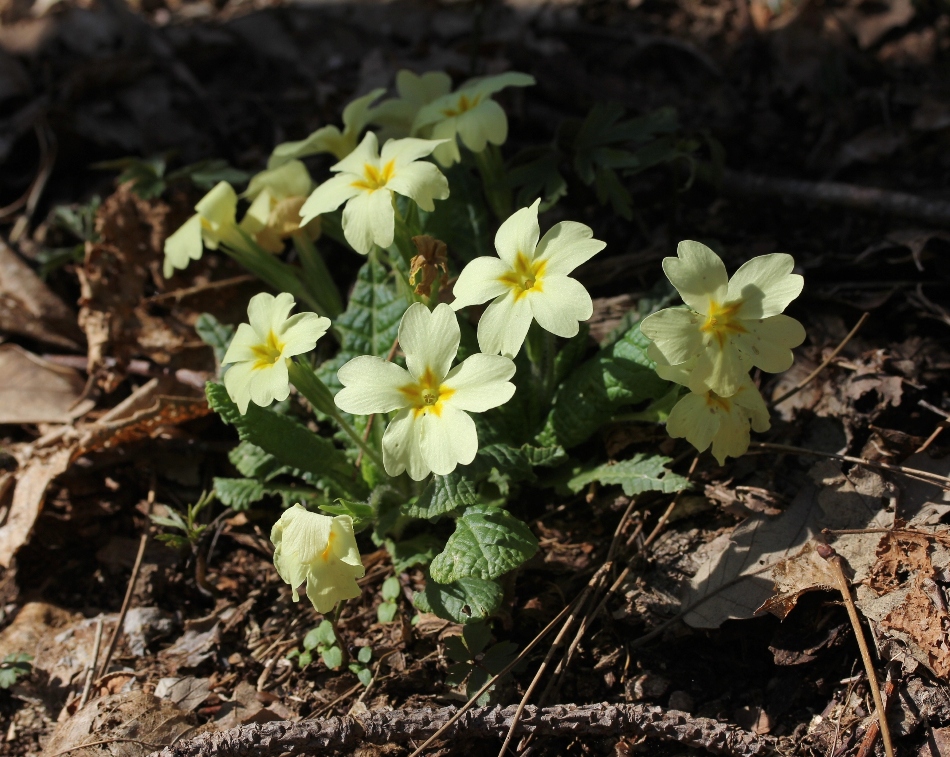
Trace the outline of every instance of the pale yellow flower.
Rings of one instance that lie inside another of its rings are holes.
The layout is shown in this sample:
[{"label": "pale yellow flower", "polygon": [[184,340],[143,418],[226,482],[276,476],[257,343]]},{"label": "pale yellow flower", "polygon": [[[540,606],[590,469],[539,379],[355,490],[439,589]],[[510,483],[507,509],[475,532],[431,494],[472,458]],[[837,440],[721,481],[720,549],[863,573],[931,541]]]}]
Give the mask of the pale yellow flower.
[{"label": "pale yellow flower", "polygon": [[310,512],[298,503],[283,513],[280,519],[273,526],[270,538],[275,547],[274,564],[281,579],[291,586],[293,602],[299,601],[299,587],[306,581],[306,594],[317,611],[324,614],[332,611],[339,602],[359,596],[362,591],[356,581],[365,575],[355,538],[352,519],[347,515],[329,516]]},{"label": "pale yellow flower", "polygon": [[164,260],[163,273],[166,278],[172,277],[175,269],[185,269],[190,261],[201,259],[204,247],[215,250],[221,242],[239,247],[245,244],[238,230],[236,219],[237,195],[227,182],[221,181],[199,201],[195,207],[196,213],[177,230],[166,239],[164,246]]},{"label": "pale yellow flower", "polygon": [[[313,188],[313,183],[305,165],[300,160],[291,160],[275,168],[268,169],[254,176],[243,195],[252,202],[240,224],[240,228],[253,238],[255,242],[268,252],[277,253],[282,251],[286,239],[301,231],[300,209]],[[320,235],[320,222],[317,217],[302,228],[312,241]]]},{"label": "pale yellow flower", "polygon": [[398,72],[396,78],[396,89],[399,97],[386,100],[372,110],[370,117],[371,122],[382,127],[378,137],[384,142],[388,138],[403,138],[411,135],[414,121],[417,114],[422,107],[447,94],[451,91],[452,84],[449,75],[441,71],[432,71],[419,75],[405,69]]}]

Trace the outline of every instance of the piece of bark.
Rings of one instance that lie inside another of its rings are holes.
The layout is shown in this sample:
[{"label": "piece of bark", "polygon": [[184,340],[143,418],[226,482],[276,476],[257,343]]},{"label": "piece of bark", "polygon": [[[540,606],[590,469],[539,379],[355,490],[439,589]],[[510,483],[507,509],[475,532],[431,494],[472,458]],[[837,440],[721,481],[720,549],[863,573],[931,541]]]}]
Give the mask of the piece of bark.
[{"label": "piece of bark", "polygon": [[[282,754],[316,754],[353,748],[368,743],[377,744],[425,740],[451,719],[457,709],[448,707],[440,709],[373,711],[364,715],[295,722],[282,721],[249,725],[221,732],[207,733],[193,739],[179,742],[155,753],[151,757],[277,757]],[[772,753],[775,748],[775,739],[754,735],[729,724],[651,705],[598,703],[589,705],[561,705],[542,708],[527,706],[516,728],[516,735],[559,736],[641,736],[705,749],[711,753],[753,757]],[[504,738],[517,708],[476,708],[467,712],[442,735],[443,741],[458,741],[479,738]]]}]

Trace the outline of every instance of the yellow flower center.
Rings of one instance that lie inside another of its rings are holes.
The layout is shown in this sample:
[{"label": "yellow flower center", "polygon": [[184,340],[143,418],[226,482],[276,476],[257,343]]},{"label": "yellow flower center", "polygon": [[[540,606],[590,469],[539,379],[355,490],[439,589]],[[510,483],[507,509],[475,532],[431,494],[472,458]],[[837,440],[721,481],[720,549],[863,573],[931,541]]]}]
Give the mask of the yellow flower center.
[{"label": "yellow flower center", "polygon": [[728,336],[732,334],[745,333],[746,329],[742,324],[741,320],[737,317],[742,305],[742,301],[721,304],[711,299],[706,320],[699,330],[705,333],[712,333],[719,343],[720,347],[723,347]]},{"label": "yellow flower center", "polygon": [[447,117],[456,117],[474,108],[480,101],[482,95],[475,95],[470,101],[466,94],[462,94],[456,104],[454,108],[443,109],[442,114]]},{"label": "yellow flower center", "polygon": [[408,384],[398,390],[408,399],[416,417],[432,412],[438,417],[442,415],[443,402],[451,397],[456,391],[441,384],[431,369],[427,368],[420,380],[416,383]]},{"label": "yellow flower center", "polygon": [[531,261],[524,253],[519,251],[517,255],[514,267],[498,279],[514,291],[516,300],[524,296],[529,292],[534,291],[541,292],[544,272],[546,268],[546,261]]},{"label": "yellow flower center", "polygon": [[381,168],[370,163],[364,164],[364,178],[353,182],[352,186],[359,189],[372,192],[385,187],[395,174],[394,160],[390,160]]},{"label": "yellow flower center", "polygon": [[254,371],[271,367],[277,363],[281,358],[285,345],[279,339],[273,330],[270,330],[266,339],[263,343],[256,344],[251,349],[256,358],[253,367]]}]

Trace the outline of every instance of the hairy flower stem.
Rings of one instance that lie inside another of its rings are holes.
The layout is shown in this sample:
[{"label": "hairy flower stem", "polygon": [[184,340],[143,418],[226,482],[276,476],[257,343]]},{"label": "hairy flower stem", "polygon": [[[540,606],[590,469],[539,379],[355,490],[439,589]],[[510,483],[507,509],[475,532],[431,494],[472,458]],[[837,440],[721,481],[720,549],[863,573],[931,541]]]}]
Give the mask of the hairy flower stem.
[{"label": "hairy flower stem", "polygon": [[378,451],[369,445],[344,418],[334,402],[331,392],[315,373],[306,361],[288,360],[288,367],[289,378],[294,387],[309,401],[314,408],[334,419],[340,427],[353,441],[368,459],[381,471],[385,470],[383,463]]},{"label": "hairy flower stem", "polygon": [[497,218],[502,221],[510,216],[513,201],[512,192],[505,182],[506,176],[506,170],[499,148],[489,143],[483,151],[474,154],[475,163],[481,177],[484,192],[489,204]]},{"label": "hairy flower stem", "polygon": [[322,256],[312,240],[304,233],[295,233],[293,237],[293,242],[301,261],[304,275],[304,284],[316,299],[323,305],[326,315],[332,319],[338,317],[344,308],[339,291],[335,284]]},{"label": "hairy flower stem", "polygon": [[553,398],[556,382],[555,370],[557,349],[556,344],[556,337],[533,322],[529,330],[526,342],[526,351],[532,366],[532,376],[535,386],[535,391],[533,395],[532,410],[536,412],[538,424],[541,420],[540,415],[550,405]]}]

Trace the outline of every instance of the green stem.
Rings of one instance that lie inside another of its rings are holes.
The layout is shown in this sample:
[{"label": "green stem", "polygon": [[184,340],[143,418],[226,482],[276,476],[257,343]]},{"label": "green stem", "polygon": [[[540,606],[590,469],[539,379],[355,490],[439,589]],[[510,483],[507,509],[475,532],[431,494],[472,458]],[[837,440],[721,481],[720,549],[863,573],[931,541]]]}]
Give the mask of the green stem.
[{"label": "green stem", "polygon": [[310,365],[304,360],[289,360],[288,365],[289,378],[294,387],[304,395],[314,408],[333,418],[341,428],[351,439],[369,460],[381,471],[385,471],[379,452],[366,443],[361,436],[344,418],[342,414],[336,406],[331,392],[315,373]]},{"label": "green stem", "polygon": [[314,243],[305,232],[293,234],[293,242],[301,261],[304,275],[304,284],[317,300],[321,302],[328,317],[335,319],[343,310],[342,300],[339,292],[322,256]]},{"label": "green stem", "polygon": [[499,220],[503,221],[510,215],[513,201],[512,190],[506,184],[506,171],[499,147],[489,143],[483,151],[474,154],[475,162],[481,177],[485,195],[494,213]]},{"label": "green stem", "polygon": [[416,249],[411,240],[414,235],[407,222],[400,212],[394,198],[393,205],[395,226],[394,231],[394,244],[405,262],[407,271],[411,264],[411,260],[417,253]]}]

